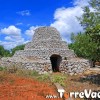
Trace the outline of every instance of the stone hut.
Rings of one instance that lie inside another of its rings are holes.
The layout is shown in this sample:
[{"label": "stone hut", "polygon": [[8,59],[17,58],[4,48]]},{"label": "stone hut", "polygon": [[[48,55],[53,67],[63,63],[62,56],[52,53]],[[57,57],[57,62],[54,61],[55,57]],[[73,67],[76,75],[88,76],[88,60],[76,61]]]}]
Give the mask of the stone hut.
[{"label": "stone hut", "polygon": [[37,29],[36,29],[33,37],[32,42],[30,42],[25,45],[25,49],[22,51],[17,51],[14,56],[19,56],[19,55],[23,56],[21,55],[26,56],[30,56],[45,60],[50,60],[50,57],[53,55],[58,55],[62,57],[62,59],[67,58],[75,57],[75,55],[73,51],[71,50],[69,50],[67,43],[61,39],[60,34],[56,29],[57,28],[49,27],[41,27]]},{"label": "stone hut", "polygon": [[61,72],[73,74],[77,73],[81,73],[85,71],[88,67],[89,69],[89,61],[85,59],[76,58],[74,51],[69,49],[67,43],[61,39],[60,34],[57,30],[56,28],[52,27],[39,27],[41,28],[37,28],[35,31],[32,41],[26,44],[24,50],[20,50],[16,52],[12,58],[4,58],[2,59],[3,65],[5,61],[7,65],[7,61],[10,61],[10,63],[14,63],[14,64],[18,65],[18,63],[21,63],[21,67],[23,67],[27,69],[30,69],[38,71],[41,74],[49,72],[55,72],[59,71]]}]

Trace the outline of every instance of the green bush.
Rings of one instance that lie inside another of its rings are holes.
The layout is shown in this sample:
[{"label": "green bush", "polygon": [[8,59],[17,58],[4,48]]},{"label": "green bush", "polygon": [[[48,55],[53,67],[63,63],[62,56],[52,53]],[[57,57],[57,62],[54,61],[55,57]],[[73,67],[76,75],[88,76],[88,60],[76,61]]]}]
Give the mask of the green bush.
[{"label": "green bush", "polygon": [[20,50],[24,50],[25,44],[21,44],[23,45],[19,45],[12,49],[11,50],[12,54],[11,52],[12,57],[16,51]]},{"label": "green bush", "polygon": [[64,75],[60,75],[56,74],[52,76],[51,81],[54,83],[58,83],[63,86],[65,86],[64,80],[65,82],[66,78]]},{"label": "green bush", "polygon": [[0,71],[3,71],[4,69],[1,65],[0,67]]},{"label": "green bush", "polygon": [[29,70],[29,75],[32,76],[38,76],[38,72],[37,72],[34,70]]},{"label": "green bush", "polygon": [[47,81],[49,78],[49,74],[42,74],[44,75],[39,75],[37,78],[38,80],[43,81]]}]

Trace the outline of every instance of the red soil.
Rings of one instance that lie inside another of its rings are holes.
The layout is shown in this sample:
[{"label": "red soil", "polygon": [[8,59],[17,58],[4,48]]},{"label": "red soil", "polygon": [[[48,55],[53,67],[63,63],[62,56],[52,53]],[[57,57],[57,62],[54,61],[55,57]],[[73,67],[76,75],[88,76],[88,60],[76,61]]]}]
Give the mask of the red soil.
[{"label": "red soil", "polygon": [[0,100],[63,100],[61,99],[57,99],[59,98],[54,99],[50,99],[46,98],[46,95],[51,94],[49,95],[54,95],[58,96],[59,95],[56,90],[54,86],[53,85],[49,83],[45,83],[38,81],[34,79],[23,78],[21,77],[11,76],[8,78],[9,77],[4,78],[6,79],[2,81],[4,82],[0,82]]}]

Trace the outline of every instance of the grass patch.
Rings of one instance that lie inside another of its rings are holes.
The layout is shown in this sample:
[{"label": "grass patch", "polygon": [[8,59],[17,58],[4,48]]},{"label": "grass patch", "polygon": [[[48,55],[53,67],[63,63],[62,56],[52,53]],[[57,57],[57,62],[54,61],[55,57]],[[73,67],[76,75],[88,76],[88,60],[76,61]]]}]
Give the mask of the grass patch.
[{"label": "grass patch", "polygon": [[5,71],[6,69],[6,67],[0,66],[0,71]]},{"label": "grass patch", "polygon": [[0,71],[3,71],[4,69],[4,68],[0,66]]},{"label": "grass patch", "polygon": [[17,70],[16,75],[24,77],[27,77],[36,79],[40,81],[50,81],[49,76],[49,74],[40,74],[42,75],[38,74],[39,73],[34,70],[29,70],[21,69],[23,70],[19,69],[21,70]]},{"label": "grass patch", "polygon": [[66,76],[61,74],[53,74],[51,77],[51,81],[54,83],[58,83],[63,86],[65,86],[65,84]]},{"label": "grass patch", "polygon": [[43,74],[41,75],[40,75],[36,78],[41,81],[45,81],[49,80],[49,74]]},{"label": "grass patch", "polygon": [[[4,80],[5,80],[5,75],[13,74],[18,76],[21,77],[32,78],[36,79],[40,81],[46,81],[50,82],[50,81],[54,83],[58,83],[63,86],[65,86],[65,82],[66,78],[65,75],[59,74],[52,74],[52,75],[48,73],[46,74],[41,74],[43,75],[37,74],[39,73],[34,70],[29,70],[25,69],[17,68],[14,66],[8,68],[4,67],[0,67],[0,71],[4,72],[5,73],[4,78],[2,75],[0,79],[1,81]],[[13,81],[10,82],[13,83]]]},{"label": "grass patch", "polygon": [[15,74],[19,76],[28,77],[34,77],[38,76],[38,72],[37,72],[33,70],[20,69],[19,68]]}]

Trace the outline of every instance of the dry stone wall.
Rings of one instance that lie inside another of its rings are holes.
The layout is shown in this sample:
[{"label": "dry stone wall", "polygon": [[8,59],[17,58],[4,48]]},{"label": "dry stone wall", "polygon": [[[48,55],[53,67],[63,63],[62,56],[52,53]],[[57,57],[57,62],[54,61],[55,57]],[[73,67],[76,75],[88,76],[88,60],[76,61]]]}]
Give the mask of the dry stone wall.
[{"label": "dry stone wall", "polygon": [[60,68],[61,72],[66,73],[70,73],[68,74],[73,75],[77,74],[82,73],[89,69],[90,67],[89,61],[85,59],[81,59],[77,58],[78,59],[74,58],[72,59],[65,61],[67,60],[63,60],[63,62],[62,62],[60,67],[62,68]]},{"label": "dry stone wall", "polygon": [[[0,66],[9,67],[16,66],[18,68],[25,69],[34,70],[38,72],[39,74],[52,73],[52,71],[53,73],[51,64],[50,60],[45,60],[47,61],[41,60],[36,61],[38,60],[31,61],[33,60],[28,60],[27,58],[23,57],[14,57],[12,58],[2,58],[2,60],[0,62]],[[63,60],[60,65],[60,72],[67,74],[74,75],[81,73],[82,73],[87,70],[88,70],[90,65],[89,66],[89,61],[85,59],[80,59],[72,58],[74,59],[67,60]]]},{"label": "dry stone wall", "polygon": [[63,60],[66,56],[69,60],[69,58],[73,57],[73,52],[70,52],[70,50],[62,49],[64,50],[60,49],[62,50],[58,49],[44,49],[38,50],[40,49],[36,49],[32,50],[23,50],[25,51],[21,50],[15,53],[14,57],[21,56],[27,56],[27,57],[29,56],[33,56],[40,59],[49,60],[51,55],[54,54],[56,54],[61,55],[61,56]]}]

